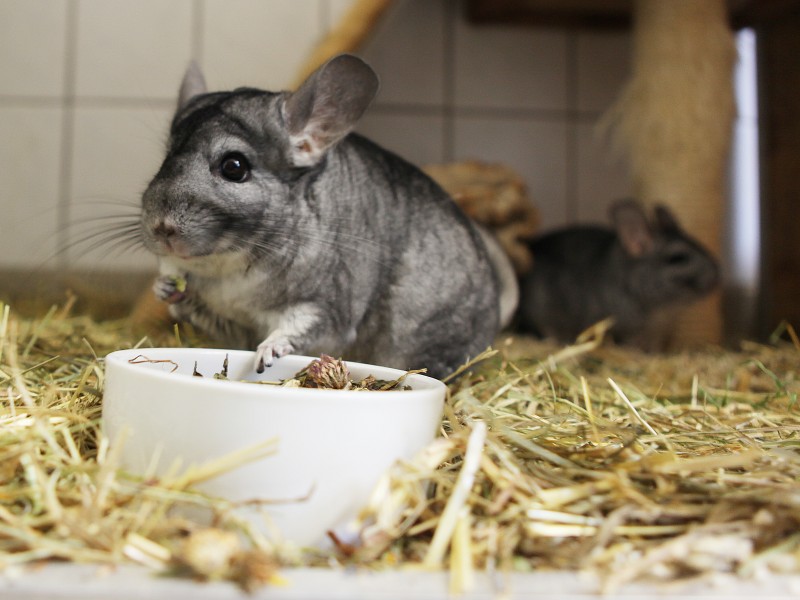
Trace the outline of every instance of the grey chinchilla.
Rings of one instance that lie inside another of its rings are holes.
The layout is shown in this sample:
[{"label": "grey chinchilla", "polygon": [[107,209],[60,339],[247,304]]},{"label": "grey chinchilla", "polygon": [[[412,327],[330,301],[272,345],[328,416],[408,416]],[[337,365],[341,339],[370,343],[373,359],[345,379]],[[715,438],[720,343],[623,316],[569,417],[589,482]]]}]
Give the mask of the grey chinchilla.
[{"label": "grey chinchilla", "polygon": [[649,350],[662,349],[669,339],[669,324],[662,322],[678,308],[687,305],[712,291],[718,280],[718,265],[703,246],[684,232],[671,212],[665,206],[656,206],[651,221],[637,202],[627,199],[616,203],[609,209],[614,229],[596,226],[574,226],[543,234],[531,240],[529,246],[534,258],[534,268],[520,280],[520,297],[517,320],[521,329],[563,341],[570,341],[590,326],[609,317],[613,319],[612,334],[615,341]]},{"label": "grey chinchilla", "polygon": [[440,187],[414,166],[352,131],[378,90],[378,77],[360,58],[341,54],[321,66],[294,94],[245,88],[207,94],[203,76],[195,64],[185,74],[163,164],[144,192],[140,227],[146,247],[159,256],[161,274],[153,288],[160,298],[169,302],[172,317],[189,322],[227,346],[256,349],[258,370],[286,353],[328,353],[349,359],[406,369],[427,367],[429,374],[440,378],[491,344],[503,318],[512,314],[516,288],[507,262],[484,232],[477,230]]}]

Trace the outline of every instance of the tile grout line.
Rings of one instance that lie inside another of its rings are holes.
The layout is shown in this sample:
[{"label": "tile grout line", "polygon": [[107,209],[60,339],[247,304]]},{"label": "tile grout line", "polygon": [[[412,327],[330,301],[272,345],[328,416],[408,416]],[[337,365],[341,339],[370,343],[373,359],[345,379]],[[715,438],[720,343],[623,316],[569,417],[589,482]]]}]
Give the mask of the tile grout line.
[{"label": "tile grout line", "polygon": [[[571,119],[577,122],[590,122],[598,118],[603,112],[590,110],[578,111],[564,109],[497,107],[499,106],[454,106],[449,110],[453,117],[476,118],[521,119],[540,121],[549,121],[562,123]],[[377,103],[371,110],[386,114],[398,114],[432,116],[441,115],[445,107],[434,104],[413,103]]]},{"label": "tile grout line", "polygon": [[62,92],[55,96],[24,95],[0,94],[0,107],[23,108],[61,108],[63,105],[63,88]]},{"label": "tile grout line", "polygon": [[[71,105],[76,108],[149,108],[155,105],[165,107],[174,105],[174,98],[154,97],[139,97],[87,96],[79,97],[72,95]],[[65,105],[65,93],[63,90],[61,96],[55,97],[20,96],[0,95],[0,107],[15,107],[60,108]]]},{"label": "tile grout line", "polygon": [[455,55],[456,20],[458,16],[456,5],[452,2],[445,3],[442,37],[443,65],[443,102],[439,112],[442,116],[442,162],[453,162],[455,155]]},{"label": "tile grout line", "polygon": [[578,129],[577,125],[579,120],[578,107],[578,79],[577,34],[569,30],[566,34],[566,89],[565,148],[565,177],[565,197],[566,219],[567,223],[576,221],[578,217],[578,190],[577,186],[578,174]]},{"label": "tile grout line", "polygon": [[75,105],[77,70],[77,52],[79,0],[69,0],[67,4],[64,57],[64,80],[63,87],[60,158],[58,209],[57,213],[58,227],[56,238],[57,249],[56,266],[61,272],[70,268],[70,231],[72,170],[74,165],[73,152],[75,133]]}]

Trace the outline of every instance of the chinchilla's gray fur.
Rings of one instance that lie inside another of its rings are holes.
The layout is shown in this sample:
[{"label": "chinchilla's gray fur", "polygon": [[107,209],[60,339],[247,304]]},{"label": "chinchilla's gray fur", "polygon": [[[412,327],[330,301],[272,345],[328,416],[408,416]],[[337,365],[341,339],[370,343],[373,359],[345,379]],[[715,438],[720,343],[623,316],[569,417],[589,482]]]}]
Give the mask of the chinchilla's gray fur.
[{"label": "chinchilla's gray fur", "polygon": [[[228,346],[257,349],[260,367],[289,352],[340,355],[347,359],[408,369],[425,367],[433,376],[442,377],[490,345],[499,328],[500,265],[494,266],[482,236],[441,188],[414,166],[351,131],[377,91],[377,77],[364,61],[345,54],[326,63],[295,93],[243,89],[208,94],[198,68],[190,67],[182,85],[178,110],[173,120],[166,158],[144,194],[141,227],[146,246],[160,257],[161,275],[154,288],[158,296],[170,302],[173,317],[188,321]],[[243,159],[250,167],[242,181],[226,179],[227,167],[241,166]]]},{"label": "chinchilla's gray fur", "polygon": [[615,341],[652,350],[660,349],[669,341],[670,323],[663,323],[663,317],[672,314],[675,307],[685,306],[707,294],[715,287],[718,277],[717,263],[702,246],[683,231],[667,208],[658,205],[650,222],[639,204],[631,200],[617,202],[610,210],[615,229],[587,226],[576,226],[543,234],[529,242],[534,259],[534,269],[521,280],[518,322],[521,329],[563,341],[571,341],[585,329],[606,318],[613,318],[612,334]]}]

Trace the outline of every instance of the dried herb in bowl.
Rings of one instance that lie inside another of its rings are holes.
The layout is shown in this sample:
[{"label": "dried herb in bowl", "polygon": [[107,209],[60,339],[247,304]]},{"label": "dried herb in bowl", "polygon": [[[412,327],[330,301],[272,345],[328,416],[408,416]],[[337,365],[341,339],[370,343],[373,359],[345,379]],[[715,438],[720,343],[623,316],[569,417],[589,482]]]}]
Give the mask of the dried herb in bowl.
[{"label": "dried herb in bowl", "polygon": [[[291,378],[279,381],[258,381],[244,380],[249,383],[320,389],[368,391],[385,391],[408,390],[412,388],[403,383],[409,374],[425,373],[425,369],[408,371],[395,380],[382,380],[369,375],[358,381],[353,379],[344,361],[322,353],[320,358],[314,360],[298,372]],[[213,375],[215,379],[227,380],[228,360],[226,355],[221,371]],[[193,375],[202,377],[195,364]]]}]

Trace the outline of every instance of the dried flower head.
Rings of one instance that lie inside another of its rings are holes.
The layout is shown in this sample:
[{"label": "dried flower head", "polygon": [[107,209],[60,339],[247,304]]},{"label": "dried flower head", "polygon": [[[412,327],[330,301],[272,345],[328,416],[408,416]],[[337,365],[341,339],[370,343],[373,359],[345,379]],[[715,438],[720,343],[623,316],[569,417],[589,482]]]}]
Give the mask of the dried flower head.
[{"label": "dried flower head", "polygon": [[351,385],[350,375],[346,365],[341,359],[336,359],[323,353],[319,359],[315,360],[308,365],[306,372],[305,387],[311,387],[329,389],[346,389]]},{"label": "dried flower head", "polygon": [[212,528],[195,531],[185,540],[177,557],[178,561],[190,569],[193,574],[204,579],[222,579],[230,576],[231,564],[234,557],[241,551],[241,547],[238,536],[233,532]]}]

